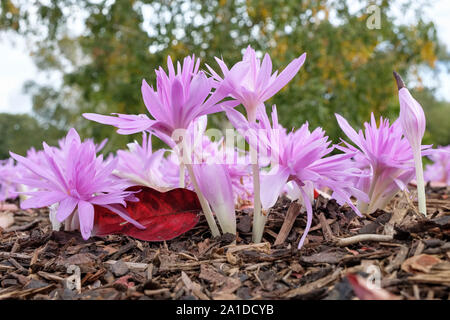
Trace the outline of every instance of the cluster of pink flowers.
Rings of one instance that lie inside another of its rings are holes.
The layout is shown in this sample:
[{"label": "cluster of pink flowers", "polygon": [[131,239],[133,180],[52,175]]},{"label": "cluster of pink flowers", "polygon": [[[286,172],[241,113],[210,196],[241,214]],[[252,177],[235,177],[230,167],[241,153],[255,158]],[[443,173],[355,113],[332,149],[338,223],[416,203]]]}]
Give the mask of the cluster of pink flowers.
[{"label": "cluster of pink flowers", "polygon": [[[168,56],[167,73],[160,66],[156,71],[156,90],[144,80],[141,88],[143,101],[150,115],[115,114],[108,116],[89,113],[82,115],[87,119],[117,127],[119,134],[142,133],[142,143],[136,142],[128,144],[128,148],[106,158],[97,154],[107,141],[97,145],[90,139],[82,141],[74,128],[55,148],[44,143],[42,151],[30,150],[25,158],[11,152],[18,165],[11,159],[0,167],[0,200],[17,195],[19,187],[11,182],[23,185],[21,193],[29,198],[21,202],[22,209],[57,205],[55,219],[64,223],[66,230],[79,229],[86,240],[92,234],[95,206],[106,207],[139,228],[145,228],[129,217],[124,209],[128,201],[138,201],[127,188],[131,186],[146,186],[162,191],[180,187],[196,191],[213,236],[220,234],[216,219],[223,233],[236,233],[235,208],[254,205],[253,240],[261,241],[266,218],[280,195],[287,192],[292,200],[297,200],[304,205],[307,213],[307,225],[299,243],[301,247],[311,226],[313,214],[314,189],[326,188],[332,192],[330,196],[342,205],[347,204],[359,215],[383,208],[400,189],[404,189],[415,176],[413,150],[420,149],[419,154],[433,156],[429,146],[421,146],[424,124],[418,104],[404,87],[399,91],[400,102],[404,116],[390,125],[389,120],[381,118],[378,127],[373,114],[370,124],[365,122],[365,131],[356,132],[343,117],[336,115],[339,125],[354,145],[344,142],[333,146],[322,128],[310,129],[308,123],[300,124],[298,129],[287,130],[278,121],[277,109],[274,105],[269,119],[264,103],[282,89],[299,71],[306,59],[306,53],[295,59],[280,73],[272,71],[272,61],[267,53],[261,61],[253,48],[247,47],[242,60],[229,69],[223,60],[217,59],[222,75],[207,65],[208,73],[201,70],[200,60],[191,55],[174,65]],[[224,111],[232,125],[241,136],[244,148],[229,144],[228,137],[210,137],[207,133],[207,115]],[[157,137],[168,145],[169,149],[152,150],[152,137]],[[234,108],[242,104],[247,114],[242,114]],[[432,159],[439,163],[443,158]],[[448,160],[445,165],[448,173]]]}]

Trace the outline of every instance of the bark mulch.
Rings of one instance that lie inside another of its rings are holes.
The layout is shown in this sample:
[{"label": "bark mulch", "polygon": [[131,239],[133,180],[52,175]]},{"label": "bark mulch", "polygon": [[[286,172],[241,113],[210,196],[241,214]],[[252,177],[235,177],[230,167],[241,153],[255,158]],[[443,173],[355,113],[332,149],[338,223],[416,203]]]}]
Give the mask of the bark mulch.
[{"label": "bark mulch", "polygon": [[[320,197],[316,200],[313,224],[303,248],[299,252],[296,247],[306,225],[306,215],[298,204],[282,198],[270,213],[262,244],[251,244],[251,210],[237,212],[238,240],[228,234],[212,240],[204,219],[191,231],[173,240],[162,243],[140,241],[126,236],[112,235],[105,237],[94,237],[85,242],[77,232],[52,231],[47,210],[15,211],[15,224],[0,232],[0,299],[46,299],[63,300],[156,299],[355,299],[355,291],[361,291],[351,285],[351,279],[367,279],[380,285],[385,298],[398,299],[450,299],[450,187],[437,189],[427,186],[428,214],[426,219],[416,213],[416,205],[403,195],[397,196],[385,211],[380,210],[364,219],[358,218],[350,208]],[[372,298],[371,291],[361,290]]]}]

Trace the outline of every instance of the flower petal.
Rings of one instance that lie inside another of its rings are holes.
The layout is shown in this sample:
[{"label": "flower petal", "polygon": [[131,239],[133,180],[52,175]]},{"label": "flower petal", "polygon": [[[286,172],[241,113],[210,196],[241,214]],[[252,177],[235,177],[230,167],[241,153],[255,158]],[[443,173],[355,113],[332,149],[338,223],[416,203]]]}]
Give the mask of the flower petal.
[{"label": "flower petal", "polygon": [[270,98],[280,90],[297,74],[301,67],[304,63],[306,58],[306,52],[298,58],[293,60],[278,76],[274,81],[274,82],[270,84],[261,96],[261,100],[264,101],[268,100]]},{"label": "flower petal", "polygon": [[74,210],[78,203],[78,200],[71,197],[67,197],[59,203],[58,209],[56,214],[56,218],[57,218],[59,222],[62,222],[72,214]]},{"label": "flower petal", "polygon": [[213,211],[218,219],[223,233],[227,233],[236,234],[236,222],[233,193],[230,175],[225,165],[215,164],[201,164],[192,166],[201,191],[211,206]]},{"label": "flower petal", "polygon": [[289,177],[289,172],[288,168],[279,167],[273,169],[268,173],[261,176],[261,202],[263,209],[268,209],[272,207],[276,202],[283,189],[287,182]]},{"label": "flower petal", "polygon": [[84,201],[80,201],[78,204],[78,214],[80,222],[80,227],[83,239],[87,240],[91,236],[91,232],[93,228],[94,220],[94,208],[92,204],[88,202]]}]

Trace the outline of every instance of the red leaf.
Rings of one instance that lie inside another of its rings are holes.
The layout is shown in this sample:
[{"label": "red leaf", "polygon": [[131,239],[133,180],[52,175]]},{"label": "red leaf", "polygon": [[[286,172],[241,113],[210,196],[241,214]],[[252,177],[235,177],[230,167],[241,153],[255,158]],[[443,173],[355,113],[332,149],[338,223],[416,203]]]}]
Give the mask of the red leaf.
[{"label": "red leaf", "polygon": [[134,195],[141,201],[137,202],[127,202],[127,206],[126,210],[130,217],[137,221],[147,228],[143,230],[137,228],[132,224],[125,221],[116,214],[103,207],[95,206],[94,235],[101,236],[112,234],[124,234],[141,240],[150,241],[159,241],[170,240],[190,230],[197,224],[199,219],[198,214],[201,210],[201,206],[196,193],[186,189],[178,188],[166,192],[162,192],[146,187],[132,187],[127,190],[142,190]]}]

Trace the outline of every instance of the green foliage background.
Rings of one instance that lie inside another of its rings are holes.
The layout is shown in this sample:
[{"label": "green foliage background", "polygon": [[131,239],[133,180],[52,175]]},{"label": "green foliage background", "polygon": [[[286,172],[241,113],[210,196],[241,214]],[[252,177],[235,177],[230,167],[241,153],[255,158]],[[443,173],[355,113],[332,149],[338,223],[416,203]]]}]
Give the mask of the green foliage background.
[{"label": "green foliage background", "polygon": [[[359,1],[360,10],[354,10],[346,0],[204,0],[107,1],[67,0],[33,1],[25,0],[0,0],[0,31],[13,31],[27,38],[30,44],[29,48],[38,68],[46,72],[63,74],[62,84],[44,85],[30,81],[25,88],[33,94],[33,115],[38,121],[15,134],[8,128],[0,146],[0,158],[6,154],[8,148],[20,152],[35,144],[34,140],[23,139],[20,135],[37,137],[43,125],[56,129],[45,133],[45,139],[54,140],[70,127],[74,127],[85,136],[92,136],[97,140],[107,137],[111,140],[106,151],[122,148],[135,137],[117,135],[112,127],[96,124],[86,120],[79,115],[84,112],[109,113],[113,112],[137,114],[146,112],[140,93],[140,87],[143,77],[153,84],[155,68],[165,63],[168,54],[175,60],[193,53],[202,58],[202,62],[216,67],[214,56],[223,56],[229,65],[241,60],[242,50],[249,45],[272,56],[274,67],[280,70],[301,53],[307,52],[307,62],[290,84],[265,105],[277,104],[281,122],[287,127],[298,127],[307,120],[313,127],[321,125],[335,142],[341,134],[334,117],[335,112],[345,116],[355,127],[361,127],[363,122],[369,119],[370,112],[394,119],[398,117],[398,98],[391,71],[396,70],[403,75],[407,83],[415,83],[414,93],[422,103],[428,118],[428,129],[425,142],[444,145],[450,143],[449,128],[450,104],[436,100],[433,93],[434,88],[421,80],[419,70],[434,71],[437,63],[447,65],[450,56],[438,39],[435,25],[419,11],[415,12],[415,23],[406,25],[394,22],[391,9],[396,0]],[[377,4],[381,13],[381,29],[370,30],[366,25],[369,14],[365,11],[370,4]],[[2,121],[2,128],[14,126],[16,122],[32,123],[32,119],[27,116]],[[215,115],[209,126],[223,126],[225,122],[223,115]],[[74,28],[74,21],[81,21],[82,28]],[[412,10],[408,4],[404,6],[405,13]],[[426,1],[413,1],[416,7]]]}]

